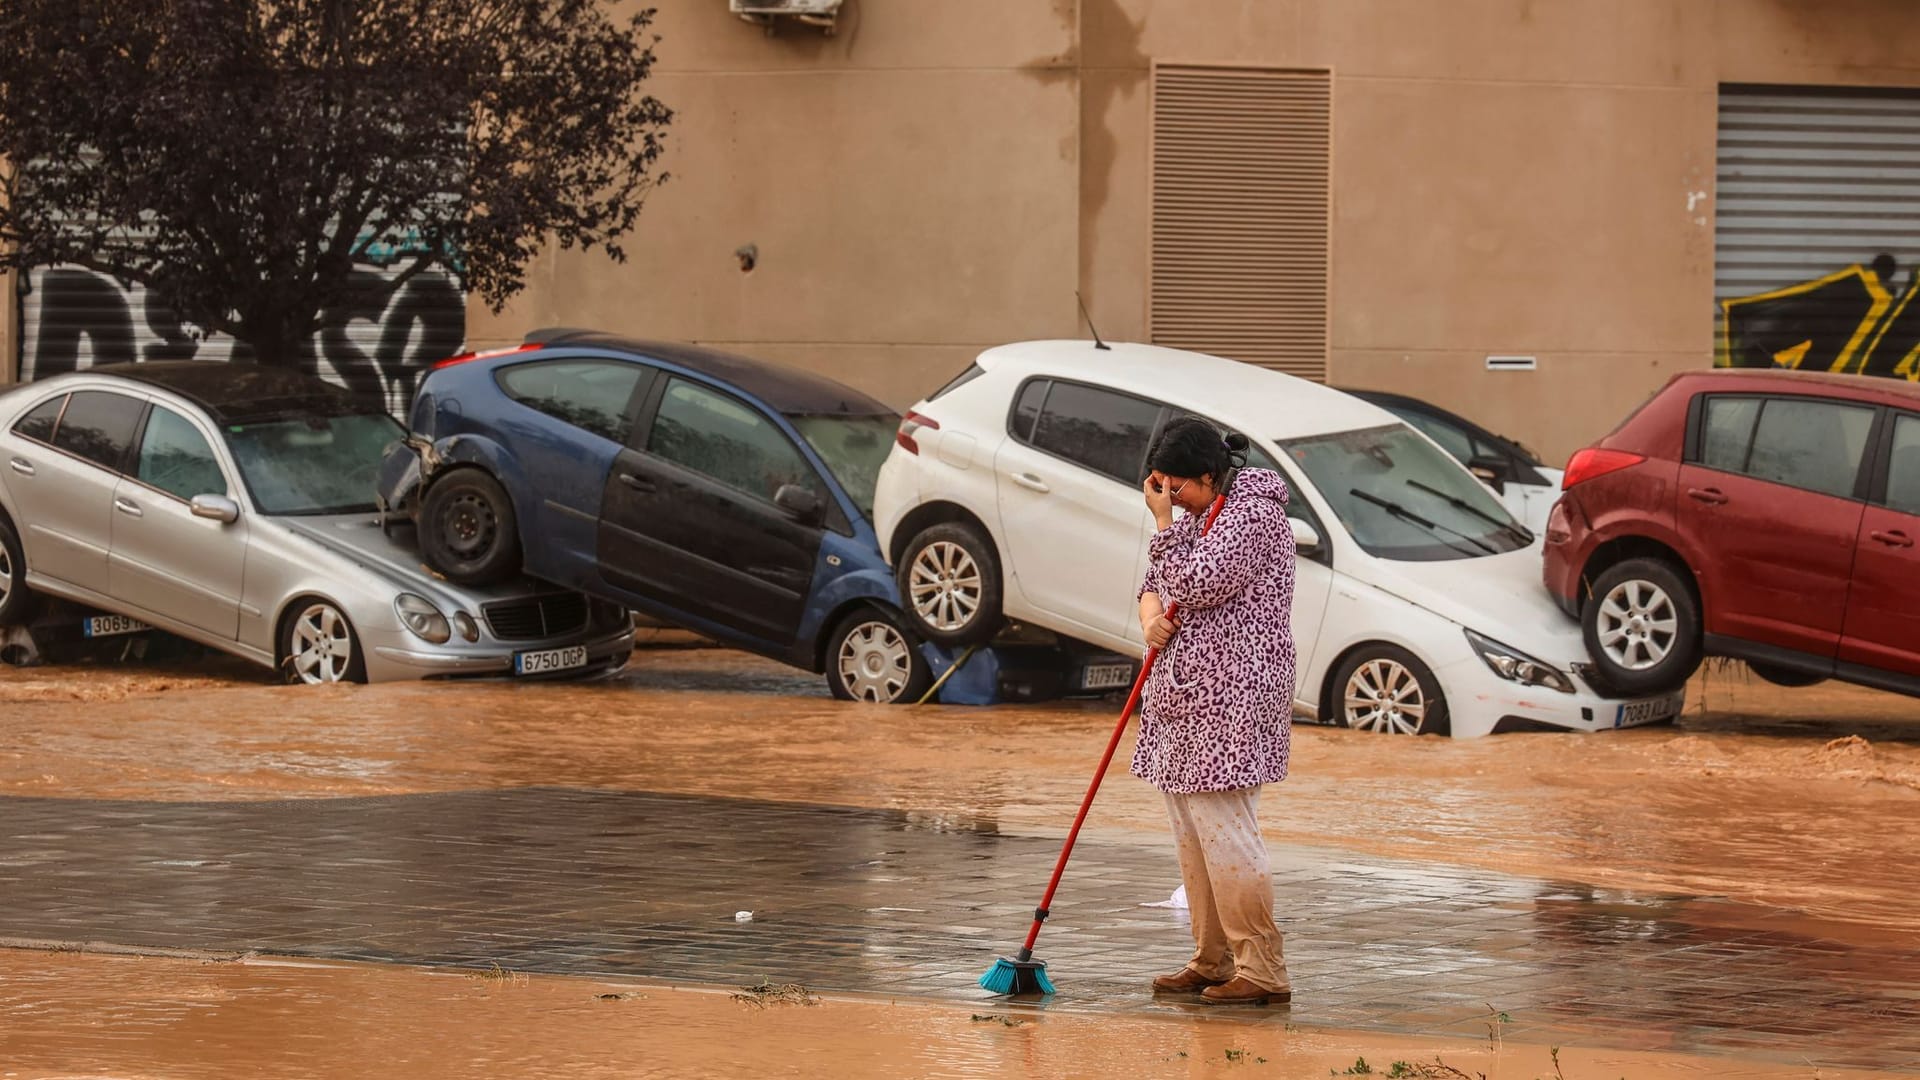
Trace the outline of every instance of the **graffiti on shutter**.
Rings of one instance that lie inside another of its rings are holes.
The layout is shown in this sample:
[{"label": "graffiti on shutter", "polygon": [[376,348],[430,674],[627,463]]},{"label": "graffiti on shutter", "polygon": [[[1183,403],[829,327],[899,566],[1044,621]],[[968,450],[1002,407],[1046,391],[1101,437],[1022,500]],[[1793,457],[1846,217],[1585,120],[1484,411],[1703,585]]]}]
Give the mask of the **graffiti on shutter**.
[{"label": "graffiti on shutter", "polygon": [[1912,304],[1920,274],[1909,268],[1902,283],[1896,277],[1898,263],[1892,255],[1883,252],[1867,263],[1859,264],[1777,290],[1723,301],[1718,367],[1779,367],[1920,380],[1920,305]]},{"label": "graffiti on shutter", "polygon": [[[249,359],[248,347],[220,334],[202,337],[141,285],[123,286],[111,277],[72,266],[37,268],[23,276],[20,378],[25,381],[110,363],[192,359],[209,360]],[[327,327],[307,341],[294,362],[300,369],[371,396],[381,396],[396,415],[404,415],[419,379],[431,362],[463,351],[465,333],[466,299],[451,273],[425,271],[384,297],[367,290],[366,299],[329,312]],[[401,270],[365,262],[354,272],[358,283],[371,287]]]},{"label": "graffiti on shutter", "polygon": [[1720,94],[1715,233],[1718,367],[1778,367],[1920,380],[1920,303],[1915,303],[1920,239],[1920,93],[1842,89],[1726,86]]}]

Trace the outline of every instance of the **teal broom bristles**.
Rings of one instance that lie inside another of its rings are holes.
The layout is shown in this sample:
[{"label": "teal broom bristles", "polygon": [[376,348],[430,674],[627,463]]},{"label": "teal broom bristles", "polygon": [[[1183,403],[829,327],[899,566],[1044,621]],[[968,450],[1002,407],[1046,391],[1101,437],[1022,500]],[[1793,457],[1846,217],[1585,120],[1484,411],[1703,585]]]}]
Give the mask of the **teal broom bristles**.
[{"label": "teal broom bristles", "polygon": [[978,985],[992,993],[1003,995],[1038,994],[1053,994],[1057,992],[1046,973],[1044,961],[1020,960],[1001,956],[995,963],[978,981]]}]

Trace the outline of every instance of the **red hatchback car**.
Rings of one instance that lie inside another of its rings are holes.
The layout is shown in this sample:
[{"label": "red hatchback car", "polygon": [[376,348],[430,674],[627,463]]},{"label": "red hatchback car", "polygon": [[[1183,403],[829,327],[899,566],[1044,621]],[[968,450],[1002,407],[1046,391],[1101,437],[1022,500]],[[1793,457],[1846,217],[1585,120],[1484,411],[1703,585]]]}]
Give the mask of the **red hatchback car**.
[{"label": "red hatchback car", "polygon": [[1594,681],[1624,695],[1677,689],[1709,654],[1742,659],[1764,678],[1785,685],[1807,685],[1829,678],[1920,696],[1920,385],[1891,379],[1767,370],[1702,372],[1678,376],[1602,441],[1573,455],[1546,532],[1545,578],[1548,589],[1582,624]]}]

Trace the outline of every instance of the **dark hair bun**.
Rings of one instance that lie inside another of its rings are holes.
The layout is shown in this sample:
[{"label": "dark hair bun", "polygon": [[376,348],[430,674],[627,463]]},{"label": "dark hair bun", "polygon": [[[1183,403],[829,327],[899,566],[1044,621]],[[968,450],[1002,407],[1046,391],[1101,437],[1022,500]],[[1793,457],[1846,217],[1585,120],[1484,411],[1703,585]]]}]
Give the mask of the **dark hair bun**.
[{"label": "dark hair bun", "polygon": [[1173,476],[1188,477],[1212,476],[1218,483],[1233,465],[1229,456],[1230,440],[1241,436],[1224,436],[1208,422],[1192,417],[1183,417],[1169,422],[1147,458],[1151,469]]}]

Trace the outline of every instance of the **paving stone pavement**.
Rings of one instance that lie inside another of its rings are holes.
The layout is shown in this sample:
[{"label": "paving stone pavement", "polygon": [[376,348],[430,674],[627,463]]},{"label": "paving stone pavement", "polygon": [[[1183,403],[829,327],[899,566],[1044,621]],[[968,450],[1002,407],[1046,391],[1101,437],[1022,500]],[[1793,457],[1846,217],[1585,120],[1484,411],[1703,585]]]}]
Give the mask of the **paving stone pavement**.
[{"label": "paving stone pavement", "polygon": [[[801,982],[813,988],[983,1001],[974,979],[1023,936],[1059,841],[997,834],[991,824],[876,810],[629,792],[528,788],[481,792],[274,802],[172,803],[0,797],[0,937],[41,941],[97,941],[137,947],[243,950],[318,957],[730,984]],[[1235,1010],[1236,1020],[1486,1037],[1490,1005],[1508,1015],[1505,1036],[1562,1034],[1591,1045],[1733,1054],[1820,1065],[1920,1070],[1920,951],[1821,934],[1806,918],[1701,898],[1625,892],[1284,846],[1275,850],[1275,887],[1297,999],[1290,1009]],[[1182,913],[1141,905],[1166,898],[1178,878],[1171,846],[1101,840],[1080,843],[1037,950],[1061,992],[1043,1007],[1179,1011],[1203,1007],[1148,998],[1145,979],[1181,965],[1191,948]]]}]

